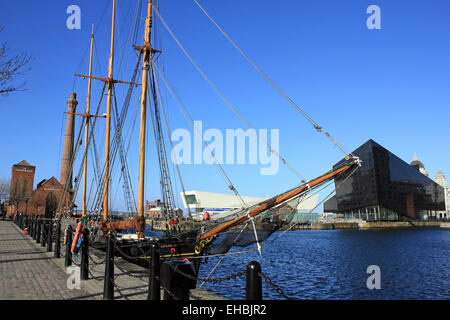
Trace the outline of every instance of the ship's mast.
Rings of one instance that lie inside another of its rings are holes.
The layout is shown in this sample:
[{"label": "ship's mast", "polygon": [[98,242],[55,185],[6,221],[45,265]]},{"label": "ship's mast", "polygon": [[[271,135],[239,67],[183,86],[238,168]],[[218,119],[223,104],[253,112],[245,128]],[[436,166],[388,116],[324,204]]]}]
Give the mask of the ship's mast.
[{"label": "ship's mast", "polygon": [[134,46],[143,52],[142,75],[141,100],[141,108],[140,131],[140,147],[139,166],[138,199],[138,216],[144,216],[144,187],[145,165],[145,146],[146,128],[147,106],[148,75],[149,71],[149,63],[152,51],[151,46],[152,13],[152,0],[148,0],[148,14],[145,23],[144,46],[142,47]]},{"label": "ship's mast", "polygon": [[[89,78],[88,83],[88,88],[86,108],[85,115],[86,115],[85,128],[85,153],[84,157],[83,188],[83,194],[82,213],[82,217],[85,217],[86,213],[87,185],[87,166],[88,144],[88,134],[90,118],[89,116],[90,114],[91,90],[91,82],[92,78]],[[92,24],[92,28],[90,48],[89,76],[91,77],[92,75],[93,46],[94,36],[94,24]]]},{"label": "ship's mast", "polygon": [[[137,85],[141,85],[138,83],[130,82],[113,79],[114,46],[115,18],[116,1],[113,0],[112,16],[111,39],[111,43],[108,70],[108,78],[97,77],[90,75],[86,75],[74,74],[77,76],[84,78],[100,80],[107,84],[107,108],[105,116],[96,116],[87,114],[76,114],[88,118],[93,117],[106,118],[105,147],[105,167],[104,176],[103,209],[103,219],[105,222],[108,218],[109,206],[109,199],[110,153],[110,142],[111,120],[112,90],[115,83],[119,83]],[[92,49],[91,51],[91,62],[92,60]],[[90,96],[89,92],[88,96]]]},{"label": "ship's mast", "polygon": [[110,157],[110,137],[111,115],[112,93],[113,86],[114,82],[113,77],[114,46],[115,17],[115,5],[116,1],[113,0],[112,16],[111,39],[111,44],[109,60],[108,73],[107,103],[106,118],[105,148],[105,163],[104,186],[103,213],[103,220],[107,220],[108,216],[109,206],[109,169],[110,165],[109,161]]}]

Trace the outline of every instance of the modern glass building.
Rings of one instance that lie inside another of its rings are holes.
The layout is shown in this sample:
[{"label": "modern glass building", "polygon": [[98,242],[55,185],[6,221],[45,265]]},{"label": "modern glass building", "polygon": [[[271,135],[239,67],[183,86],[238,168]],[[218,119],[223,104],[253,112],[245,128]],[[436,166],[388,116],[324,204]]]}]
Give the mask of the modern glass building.
[{"label": "modern glass building", "polygon": [[[363,161],[362,166],[347,179],[349,173],[336,179],[335,184],[337,188],[335,196],[324,203],[324,211],[344,214],[345,219],[360,219],[365,221],[419,219],[434,219],[436,211],[445,209],[444,189],[417,169],[404,161],[374,141],[369,140],[352,153]],[[333,168],[341,167],[347,161],[344,159],[337,163]]]}]

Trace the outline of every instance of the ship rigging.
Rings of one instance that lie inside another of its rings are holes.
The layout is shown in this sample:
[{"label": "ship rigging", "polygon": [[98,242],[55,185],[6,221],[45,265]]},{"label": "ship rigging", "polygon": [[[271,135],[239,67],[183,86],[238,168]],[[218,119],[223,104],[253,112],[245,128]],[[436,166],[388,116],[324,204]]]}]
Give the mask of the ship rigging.
[{"label": "ship rigging", "polygon": [[[144,29],[144,45],[133,44],[137,59],[130,81],[116,79],[114,75],[116,23],[116,0],[112,0],[112,13],[107,77],[93,76],[93,62],[95,38],[93,24],[90,43],[89,75],[75,73],[76,77],[88,79],[85,114],[68,111],[68,117],[81,116],[82,122],[68,166],[67,179],[71,182],[73,169],[84,137],[84,151],[73,190],[70,183],[65,184],[64,196],[59,205],[59,218],[67,218],[74,206],[78,189],[82,183],[82,218],[96,236],[97,241],[101,242],[108,233],[132,229],[137,232],[135,240],[149,246],[155,239],[145,236],[144,198],[148,171],[146,171],[148,135],[147,117],[149,113],[151,118],[159,169],[161,201],[161,218],[170,219],[174,216],[175,200],[167,153],[165,130],[170,135],[168,115],[161,96],[161,84],[173,99],[189,126],[193,128],[193,118],[170,82],[161,62],[163,54],[162,46],[155,50],[152,44],[152,32],[156,16],[160,32],[163,26],[186,57],[216,94],[246,127],[254,128],[199,66],[181,43],[162,16],[159,7],[159,1],[148,0]],[[351,176],[361,164],[359,159],[348,153],[344,147],[316,122],[256,65],[198,2],[193,1],[234,47],[317,131],[324,134],[344,155],[347,162],[343,167],[307,180],[277,151],[262,136],[257,137],[298,178],[298,186],[280,193],[261,203],[250,205],[246,204],[234,183],[206,144],[205,149],[209,151],[216,167],[224,180],[228,189],[232,191],[240,202],[242,207],[219,218],[193,226],[191,230],[172,233],[156,240],[171,248],[178,248],[169,254],[171,259],[186,257],[194,259],[207,255],[225,255],[233,245],[244,247],[256,243],[256,248],[261,254],[262,244],[273,232],[287,226],[292,219],[296,205],[311,193],[317,191],[338,176]],[[118,156],[120,163],[120,178],[123,182],[124,196],[130,219],[114,221],[110,208],[112,179]],[[128,153],[132,139],[132,134],[138,115],[140,119],[139,134],[139,164],[137,196],[137,205],[135,201],[132,176],[128,163]],[[97,146],[99,140],[94,139],[98,121],[105,121],[104,164],[101,166]],[[134,12],[134,23],[130,25],[129,39],[136,41],[139,27],[142,0],[137,0]],[[94,115],[91,110],[92,80],[103,83],[99,101]],[[138,110],[132,117],[126,134],[124,130],[135,88],[140,88],[140,94],[137,100]],[[129,86],[120,111],[117,99],[119,85]],[[93,182],[88,196],[88,163],[94,166]],[[183,196],[185,190],[179,167],[175,165]],[[101,116],[100,111],[106,94],[106,113]],[[136,82],[141,68],[141,83]],[[86,220],[98,220],[88,225]],[[90,151],[93,157],[88,157]]]}]

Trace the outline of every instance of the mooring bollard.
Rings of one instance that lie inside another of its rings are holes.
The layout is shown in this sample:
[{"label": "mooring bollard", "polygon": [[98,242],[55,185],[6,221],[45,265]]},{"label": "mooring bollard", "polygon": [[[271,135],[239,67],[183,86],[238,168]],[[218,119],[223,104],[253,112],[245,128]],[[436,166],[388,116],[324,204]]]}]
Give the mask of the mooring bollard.
[{"label": "mooring bollard", "polygon": [[107,242],[106,261],[105,265],[104,286],[103,299],[108,300],[114,300],[114,248],[113,237],[111,233],[108,236]]},{"label": "mooring bollard", "polygon": [[52,250],[52,235],[53,221],[51,220],[50,219],[48,223],[47,234],[47,252],[51,252]]},{"label": "mooring bollard", "polygon": [[61,227],[59,219],[56,224],[55,244],[54,254],[54,258],[60,258],[60,243]]},{"label": "mooring bollard", "polygon": [[258,261],[252,261],[247,265],[246,276],[246,300],[262,300],[262,286],[261,267]]},{"label": "mooring bollard", "polygon": [[72,236],[72,229],[70,225],[68,225],[66,233],[66,238],[65,257],[65,266],[66,268],[72,265],[72,254],[71,250]]},{"label": "mooring bollard", "polygon": [[41,225],[41,220],[39,219],[37,220],[36,235],[36,242],[37,244],[40,243],[41,235],[41,229],[40,231]]},{"label": "mooring bollard", "polygon": [[189,291],[196,288],[196,278],[193,264],[190,262],[179,260],[174,260],[170,261],[166,261],[162,263],[161,268],[160,280],[163,287],[165,288],[164,293],[164,300],[189,300]]},{"label": "mooring bollard", "polygon": [[81,280],[88,280],[89,274],[88,276],[89,270],[89,231],[86,227],[83,231],[83,238],[81,248]]},{"label": "mooring bollard", "polygon": [[148,296],[147,299],[150,300],[160,300],[160,247],[158,242],[153,242],[151,248],[151,253],[150,268]]}]

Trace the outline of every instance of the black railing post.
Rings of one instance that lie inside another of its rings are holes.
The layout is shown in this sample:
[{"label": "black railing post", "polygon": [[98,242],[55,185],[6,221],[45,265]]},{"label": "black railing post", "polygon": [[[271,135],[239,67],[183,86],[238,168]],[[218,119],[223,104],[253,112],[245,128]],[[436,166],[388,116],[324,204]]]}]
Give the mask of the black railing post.
[{"label": "black railing post", "polygon": [[246,300],[262,300],[262,286],[261,267],[258,261],[252,261],[247,265],[246,276]]},{"label": "black railing post", "polygon": [[61,227],[59,219],[56,224],[55,244],[54,254],[54,258],[60,258],[60,245]]},{"label": "black railing post", "polygon": [[37,225],[37,216],[34,217],[33,226],[33,239],[36,240],[36,236],[37,232],[36,233]]},{"label": "black railing post", "polygon": [[83,233],[83,238],[81,246],[81,280],[88,280],[89,276],[88,274],[89,272],[89,230],[86,228],[84,228]]},{"label": "black railing post", "polygon": [[32,239],[34,239],[34,216],[32,216],[30,221],[30,225],[29,234]]},{"label": "black railing post", "polygon": [[36,238],[35,237],[35,216],[33,216],[31,220],[31,225],[30,229],[31,233],[30,234],[32,239]]},{"label": "black railing post", "polygon": [[149,281],[148,297],[146,298],[149,300],[161,300],[160,293],[160,247],[158,242],[153,242],[151,248],[150,272]]},{"label": "black railing post", "polygon": [[66,268],[72,265],[72,254],[71,250],[72,238],[72,229],[70,225],[68,225],[67,230],[66,237],[65,242],[66,240],[65,253],[65,266]]},{"label": "black railing post", "polygon": [[50,219],[48,223],[47,234],[47,252],[51,252],[52,250],[52,235],[53,221],[51,220]]},{"label": "black railing post", "polygon": [[45,247],[46,245],[46,238],[47,240],[46,236],[47,232],[46,231],[47,227],[46,226],[46,220],[44,219],[42,220],[41,231],[41,247]]},{"label": "black railing post", "polygon": [[36,232],[36,242],[37,244],[40,243],[41,235],[41,221],[38,217],[37,221]]},{"label": "black railing post", "polygon": [[104,286],[103,299],[108,300],[114,300],[114,250],[113,235],[109,234],[107,241],[106,261],[105,265]]}]

